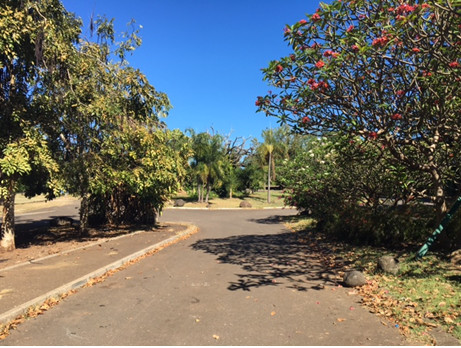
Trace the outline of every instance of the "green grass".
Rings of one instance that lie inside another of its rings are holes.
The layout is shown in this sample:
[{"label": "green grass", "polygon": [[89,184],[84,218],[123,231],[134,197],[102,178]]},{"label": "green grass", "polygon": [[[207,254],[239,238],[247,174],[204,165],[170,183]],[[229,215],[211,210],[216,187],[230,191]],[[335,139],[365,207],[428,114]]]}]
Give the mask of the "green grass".
[{"label": "green grass", "polygon": [[239,208],[240,203],[244,200],[249,202],[253,208],[258,209],[267,208],[284,207],[284,202],[282,196],[282,192],[278,190],[273,190],[271,193],[271,203],[267,203],[267,191],[259,191],[248,196],[244,196],[240,194],[235,194],[233,198],[221,198],[213,196],[209,199],[209,204],[196,202],[196,199],[191,198],[185,193],[178,194],[166,207],[172,207],[175,199],[179,199],[180,198],[186,201],[184,207],[195,208],[208,208],[212,209],[227,208]]},{"label": "green grass", "polygon": [[397,255],[384,248],[362,247],[354,246],[340,242],[333,242],[316,232],[314,226],[316,221],[299,217],[287,223],[288,227],[305,236],[302,240],[310,241],[314,240],[332,250],[335,257],[341,257],[351,263],[347,267],[362,270],[365,274],[370,283],[360,288],[359,292],[363,299],[363,304],[373,312],[393,321],[405,335],[416,341],[431,345],[433,339],[430,334],[431,329],[439,327],[448,332],[456,338],[461,341],[461,268],[449,262],[444,255],[431,252],[421,260],[414,260],[414,250],[399,251],[400,270],[397,275],[384,274],[378,270],[377,263],[378,258],[383,255]]}]

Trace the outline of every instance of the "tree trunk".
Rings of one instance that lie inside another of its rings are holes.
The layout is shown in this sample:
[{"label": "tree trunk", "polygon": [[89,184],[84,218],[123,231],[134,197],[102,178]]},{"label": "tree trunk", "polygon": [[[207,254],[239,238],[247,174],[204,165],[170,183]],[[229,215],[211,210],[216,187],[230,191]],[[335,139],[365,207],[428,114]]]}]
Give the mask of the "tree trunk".
[{"label": "tree trunk", "polygon": [[271,185],[271,170],[272,154],[273,153],[269,152],[269,156],[268,173],[268,181],[267,198],[267,202],[270,203],[271,201],[271,191],[270,193]]},{"label": "tree trunk", "polygon": [[88,235],[88,227],[89,207],[89,193],[85,193],[81,195],[80,214],[80,232],[81,236],[85,236]]},{"label": "tree trunk", "polygon": [[229,198],[232,199],[233,197],[233,191],[231,187],[229,193]]},{"label": "tree trunk", "polygon": [[0,246],[3,251],[11,251],[15,249],[14,209],[15,201],[15,184],[14,180],[10,179],[7,190],[7,194],[4,200],[3,205],[3,214],[1,230],[1,237]]},{"label": "tree trunk", "polygon": [[200,183],[197,183],[197,197],[198,195],[197,199],[198,203],[201,203],[203,200],[202,187]]},{"label": "tree trunk", "polygon": [[211,190],[211,185],[207,184],[207,189],[205,202],[208,203],[209,201],[209,197]]},{"label": "tree trunk", "polygon": [[447,212],[448,211],[446,201],[446,197],[445,192],[442,181],[438,172],[436,169],[433,169],[431,173],[432,175],[435,193],[436,218],[436,225],[439,225],[442,220]]}]

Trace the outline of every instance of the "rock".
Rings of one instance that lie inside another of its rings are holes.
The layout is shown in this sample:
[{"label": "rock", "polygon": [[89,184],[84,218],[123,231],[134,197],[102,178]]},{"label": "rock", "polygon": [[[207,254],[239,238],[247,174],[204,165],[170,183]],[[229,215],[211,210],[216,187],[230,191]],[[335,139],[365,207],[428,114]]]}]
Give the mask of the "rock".
[{"label": "rock", "polygon": [[393,274],[397,274],[400,268],[399,260],[392,256],[383,256],[378,259],[378,268],[384,271],[385,272]]},{"label": "rock", "polygon": [[182,199],[178,199],[174,201],[174,207],[182,207],[184,206],[186,202]]},{"label": "rock", "polygon": [[246,201],[242,201],[239,206],[241,207],[239,208],[251,208],[252,206],[250,202]]},{"label": "rock", "polygon": [[351,270],[351,271],[346,272],[343,279],[345,285],[349,287],[353,287],[365,285],[367,282],[365,277],[363,273],[359,271],[355,270]]},{"label": "rock", "polygon": [[61,216],[63,217],[59,217],[53,218],[50,222],[50,226],[56,227],[65,226],[70,226],[74,225],[75,222],[74,219],[70,218],[71,217]]}]

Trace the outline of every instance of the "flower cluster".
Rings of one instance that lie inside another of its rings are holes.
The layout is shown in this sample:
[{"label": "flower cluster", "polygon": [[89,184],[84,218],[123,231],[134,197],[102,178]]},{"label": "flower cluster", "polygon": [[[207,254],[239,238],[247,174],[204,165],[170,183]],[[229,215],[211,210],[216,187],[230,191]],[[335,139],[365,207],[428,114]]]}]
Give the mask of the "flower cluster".
[{"label": "flower cluster", "polygon": [[389,42],[389,38],[386,36],[381,36],[383,37],[375,38],[372,42],[372,46],[379,47],[383,47]]},{"label": "flower cluster", "polygon": [[326,57],[330,57],[337,58],[340,54],[337,52],[335,52],[331,50],[326,50],[328,51],[325,51],[323,55]]},{"label": "flower cluster", "polygon": [[403,4],[401,5],[395,9],[395,12],[400,15],[404,14],[408,14],[416,10],[417,6],[412,6],[408,4]]},{"label": "flower cluster", "polygon": [[315,22],[321,19],[320,15],[318,13],[314,13],[311,18],[313,22],[314,21]]},{"label": "flower cluster", "polygon": [[316,80],[312,78],[307,81],[312,91],[313,90],[321,89],[323,91],[329,88],[329,84],[323,81],[316,81]]},{"label": "flower cluster", "polygon": [[320,69],[325,66],[325,63],[321,60],[319,61],[314,65],[318,68],[319,69]]}]

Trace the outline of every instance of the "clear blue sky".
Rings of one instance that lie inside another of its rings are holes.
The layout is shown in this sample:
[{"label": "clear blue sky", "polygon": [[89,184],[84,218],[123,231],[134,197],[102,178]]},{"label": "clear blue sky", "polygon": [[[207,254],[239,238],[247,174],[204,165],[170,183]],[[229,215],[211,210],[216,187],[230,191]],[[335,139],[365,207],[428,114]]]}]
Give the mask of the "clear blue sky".
[{"label": "clear blue sky", "polygon": [[170,129],[178,128],[183,131],[188,128],[193,128],[198,132],[206,131],[212,127],[221,134],[247,138],[260,136],[262,129],[278,126],[275,118],[267,118],[263,113],[256,113],[255,101],[257,96],[265,94],[270,88],[262,78],[261,68],[266,67],[271,60],[287,55],[290,51],[283,37],[284,24],[292,24],[315,12],[319,5],[317,0],[177,0],[63,0],[64,7],[83,19],[86,29],[92,13],[115,19],[116,30],[119,34],[127,29],[126,24],[132,19],[144,27],[139,34],[143,40],[142,46],[128,59],[131,65],[141,70],[156,89],[168,95],[173,107],[165,121]]}]

